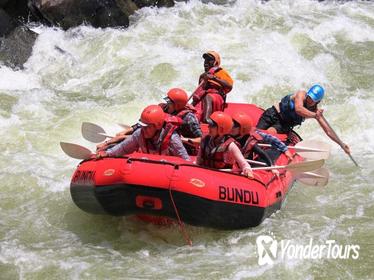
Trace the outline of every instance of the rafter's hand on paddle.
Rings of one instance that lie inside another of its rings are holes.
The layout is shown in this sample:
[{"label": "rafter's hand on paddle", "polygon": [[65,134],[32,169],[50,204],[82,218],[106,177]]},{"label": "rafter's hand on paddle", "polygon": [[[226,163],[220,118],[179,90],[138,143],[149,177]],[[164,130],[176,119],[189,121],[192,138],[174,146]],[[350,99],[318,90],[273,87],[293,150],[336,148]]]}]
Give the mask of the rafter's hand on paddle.
[{"label": "rafter's hand on paddle", "polygon": [[317,120],[321,119],[323,115],[323,111],[325,110],[322,109],[317,109],[316,112],[315,119]]},{"label": "rafter's hand on paddle", "polygon": [[106,151],[102,150],[98,151],[97,151],[95,156],[97,160],[98,159],[103,158],[103,157],[107,157],[107,155]]},{"label": "rafter's hand on paddle", "polygon": [[285,152],[284,153],[286,157],[287,157],[289,161],[292,161],[293,160],[293,156],[291,152],[288,150]]},{"label": "rafter's hand on paddle", "polygon": [[280,173],[279,170],[274,169],[270,171],[272,172],[272,173],[278,177],[279,177]]},{"label": "rafter's hand on paddle", "polygon": [[254,177],[251,167],[245,167],[242,172],[242,174],[246,176],[250,179],[254,179]]},{"label": "rafter's hand on paddle", "polygon": [[339,146],[345,151],[346,154],[350,155],[351,153],[350,148],[347,144],[343,143]]},{"label": "rafter's hand on paddle", "polygon": [[96,152],[102,151],[107,147],[107,143],[106,141],[101,143],[97,145],[96,146]]}]

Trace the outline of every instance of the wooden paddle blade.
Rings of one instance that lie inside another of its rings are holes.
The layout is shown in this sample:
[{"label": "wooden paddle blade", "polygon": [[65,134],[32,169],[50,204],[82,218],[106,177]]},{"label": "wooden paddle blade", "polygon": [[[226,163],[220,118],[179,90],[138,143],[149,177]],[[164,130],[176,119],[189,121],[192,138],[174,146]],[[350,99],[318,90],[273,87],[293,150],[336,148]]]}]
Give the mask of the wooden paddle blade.
[{"label": "wooden paddle blade", "polygon": [[295,145],[295,149],[299,155],[306,159],[315,160],[324,159],[328,159],[330,155],[331,147],[330,145],[324,142],[316,140],[306,140],[300,142]]},{"label": "wooden paddle blade", "polygon": [[316,170],[320,168],[324,165],[325,161],[324,159],[319,159],[321,160],[306,161],[298,163],[292,163],[286,166],[287,167],[285,168],[294,174],[299,174],[299,173],[311,171]]},{"label": "wooden paddle blade", "polygon": [[65,154],[66,154],[71,157],[77,159],[87,159],[91,158],[92,154],[92,152],[88,149],[82,146],[76,144],[63,142],[60,142],[60,145]]},{"label": "wooden paddle blade", "polygon": [[104,135],[106,134],[105,130],[101,127],[93,123],[87,122],[84,122],[83,121],[81,129],[83,138],[89,141],[94,143],[98,143],[103,142],[107,137]]},{"label": "wooden paddle blade", "polygon": [[316,170],[312,172],[307,172],[298,174],[297,179],[297,181],[303,184],[311,186],[316,186],[321,187],[326,186],[329,180],[329,176],[330,176],[329,172],[327,168],[322,167],[322,168]]}]

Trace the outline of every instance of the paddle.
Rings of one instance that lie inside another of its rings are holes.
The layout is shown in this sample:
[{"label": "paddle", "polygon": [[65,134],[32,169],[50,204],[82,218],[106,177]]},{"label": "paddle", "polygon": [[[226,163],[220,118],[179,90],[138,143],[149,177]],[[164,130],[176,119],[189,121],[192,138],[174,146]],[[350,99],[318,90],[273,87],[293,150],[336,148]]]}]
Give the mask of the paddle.
[{"label": "paddle", "polygon": [[245,160],[249,163],[260,165],[263,166],[267,166],[267,164],[263,162],[259,161],[251,160],[247,159]]},{"label": "paddle", "polygon": [[[322,120],[324,121],[329,128],[333,134],[333,135],[338,142],[338,144],[339,144],[341,148],[345,145],[336,133],[329,123],[323,115],[321,115]],[[348,153],[348,154],[350,158],[357,167],[359,167],[358,163],[356,162],[350,153]]]},{"label": "paddle", "polygon": [[[318,169],[323,166],[323,165],[325,161],[323,158],[319,160],[306,161],[297,163],[292,163],[288,165],[278,166],[260,167],[252,168],[253,171],[260,170],[271,170],[286,169],[291,172],[295,174],[311,171]],[[232,171],[232,169],[218,169],[221,171]]]},{"label": "paddle", "polygon": [[83,122],[82,125],[81,129],[83,137],[87,140],[94,143],[98,143],[102,142],[107,138],[112,138],[111,136],[107,135],[104,129],[100,126],[96,124],[88,122]]},{"label": "paddle", "polygon": [[306,172],[298,174],[296,180],[301,183],[306,185],[315,186],[321,187],[327,185],[327,184],[329,180],[329,172],[327,168],[322,167],[312,172]]},{"label": "paddle", "polygon": [[294,163],[288,164],[290,165],[276,166],[264,167],[252,168],[253,171],[258,170],[267,170],[282,169],[286,169],[291,172],[295,174],[311,171],[318,169],[323,166],[323,165],[325,161],[324,159],[319,159],[321,160],[303,161],[305,162]]},{"label": "paddle", "polygon": [[[115,138],[112,136],[108,135],[102,127],[96,124],[88,122],[83,122],[82,125],[81,130],[83,138],[89,141],[94,143],[98,143],[102,142],[107,138]],[[200,144],[196,143],[191,143],[186,140],[182,140],[183,143],[194,147]],[[118,124],[121,126],[125,128],[126,129],[132,127],[122,124]],[[122,140],[131,135],[125,135],[118,141],[122,141]]]},{"label": "paddle", "polygon": [[[299,173],[297,176],[296,180],[306,185],[315,186],[324,186],[328,183],[329,179],[329,172],[327,168],[322,167],[312,172],[307,172]],[[266,166],[266,163],[258,161],[252,160],[248,160],[247,158],[247,162],[259,165]],[[316,159],[318,158],[313,158]]]},{"label": "paddle", "polygon": [[196,92],[203,84],[205,82],[203,79],[195,90],[189,97],[187,101],[187,104],[189,102]]},{"label": "paddle", "polygon": [[330,155],[331,147],[330,145],[322,141],[314,140],[305,140],[296,144],[294,149],[298,154],[304,158],[316,160],[321,159],[328,159]]},{"label": "paddle", "polygon": [[60,145],[65,154],[66,154],[71,157],[77,159],[87,159],[91,158],[92,154],[93,154],[90,150],[82,146],[76,144],[63,142],[60,142]]},{"label": "paddle", "polygon": [[[327,144],[321,141],[315,140],[305,140],[298,143],[294,146],[288,146],[289,149],[293,149],[295,151],[301,156],[305,158],[312,159],[326,159],[329,157],[331,148],[330,145]],[[264,147],[271,147],[271,145],[269,144],[264,144],[260,143],[257,145]]]}]

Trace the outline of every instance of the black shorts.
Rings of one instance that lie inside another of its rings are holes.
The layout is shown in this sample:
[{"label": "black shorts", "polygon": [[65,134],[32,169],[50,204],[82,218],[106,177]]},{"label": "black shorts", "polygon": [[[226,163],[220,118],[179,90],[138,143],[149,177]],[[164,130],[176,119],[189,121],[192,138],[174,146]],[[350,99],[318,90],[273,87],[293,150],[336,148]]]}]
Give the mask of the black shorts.
[{"label": "black shorts", "polygon": [[260,118],[256,127],[260,129],[266,130],[267,129],[271,127],[275,128],[277,131],[277,133],[288,134],[292,129],[292,127],[287,124],[283,123],[280,114],[279,114],[274,106],[273,106],[265,111],[264,111]]}]

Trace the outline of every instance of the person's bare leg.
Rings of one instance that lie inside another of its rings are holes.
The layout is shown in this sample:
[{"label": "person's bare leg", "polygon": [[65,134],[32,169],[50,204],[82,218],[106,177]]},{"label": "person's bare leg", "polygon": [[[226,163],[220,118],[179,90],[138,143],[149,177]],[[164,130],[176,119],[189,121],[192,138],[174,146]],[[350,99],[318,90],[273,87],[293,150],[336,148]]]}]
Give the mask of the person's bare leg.
[{"label": "person's bare leg", "polygon": [[210,95],[207,95],[203,100],[203,117],[202,121],[206,123],[212,113],[213,101]]}]

